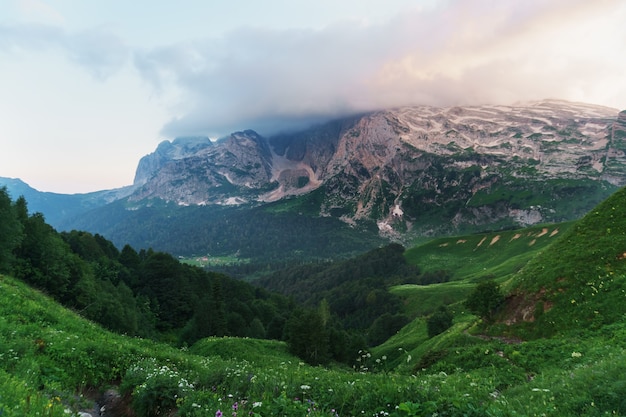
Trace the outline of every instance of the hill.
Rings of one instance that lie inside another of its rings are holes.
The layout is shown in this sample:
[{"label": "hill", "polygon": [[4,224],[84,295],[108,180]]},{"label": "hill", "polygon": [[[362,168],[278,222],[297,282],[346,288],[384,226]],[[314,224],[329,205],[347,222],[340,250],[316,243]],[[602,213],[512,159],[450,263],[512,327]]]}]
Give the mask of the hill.
[{"label": "hill", "polygon": [[530,261],[512,281],[510,298],[500,320],[509,326],[508,331],[530,337],[562,333],[570,330],[597,329],[624,319],[626,312],[626,240],[626,190],[622,189],[600,204],[572,227],[549,248]]},{"label": "hill", "polygon": [[[513,230],[505,239],[501,232],[491,234],[434,241],[407,251],[407,258],[413,261],[429,260],[436,266],[451,265],[456,281],[428,286],[404,285],[390,290],[401,296],[418,318],[372,351],[376,358],[387,357],[390,367],[431,375],[473,375],[477,372],[494,381],[499,388],[491,395],[509,400],[525,390],[532,392],[525,415],[600,415],[604,413],[623,414],[626,410],[626,384],[620,375],[625,371],[626,293],[626,272],[622,247],[626,245],[625,199],[626,190],[620,190],[579,221],[571,224],[540,227],[523,232]],[[483,321],[470,314],[464,300],[477,288],[475,283],[492,279],[500,282],[505,296],[505,302],[498,307],[492,320]],[[432,337],[427,332],[427,323],[434,306],[446,304],[454,313],[454,324],[442,334]],[[545,239],[542,250],[531,250],[532,256],[521,256],[519,249],[532,241],[539,242],[538,237]],[[484,243],[504,243],[498,250],[490,251]],[[416,360],[413,364],[404,362],[408,356]],[[505,246],[517,241],[518,249]]]},{"label": "hill", "polygon": [[38,191],[19,179],[0,177],[0,188],[6,187],[8,194],[14,199],[23,196],[28,203],[30,208],[33,212],[37,212],[45,214],[46,219],[50,225],[62,231],[64,222],[70,219],[78,217],[89,211],[125,197],[132,193],[132,186],[122,188],[113,190],[106,190],[89,193],[77,194],[66,194]]},{"label": "hill", "polygon": [[[607,327],[601,334],[508,344],[496,339],[483,339],[468,335],[462,330],[471,326],[473,319],[468,316],[457,317],[455,328],[429,341],[419,327],[409,326],[385,345],[396,343],[394,350],[383,354],[383,347],[355,358],[356,369],[341,367],[324,368],[308,366],[289,354],[283,342],[233,338],[206,338],[186,351],[150,341],[113,334],[63,308],[46,296],[7,276],[0,276],[0,329],[3,351],[0,361],[0,409],[7,415],[67,417],[69,410],[89,412],[104,406],[109,417],[166,415],[199,416],[221,413],[298,416],[374,415],[417,416],[437,414],[450,416],[579,415],[621,415],[625,412],[623,374],[626,370],[625,327],[623,323]],[[397,343],[409,331],[424,339],[418,348],[409,351]]]},{"label": "hill", "polygon": [[[459,245],[457,256],[481,255],[486,268],[510,295],[491,321],[484,323],[468,312],[463,301],[474,289],[476,281],[485,282],[476,264],[451,275],[453,281],[410,287],[420,291],[402,296],[408,299],[430,293],[432,306],[441,301],[454,314],[451,328],[432,336],[426,329],[432,311],[419,304],[411,308],[417,318],[369,351],[360,351],[349,366],[335,362],[313,367],[291,355],[289,342],[233,337],[203,338],[187,349],[113,333],[61,306],[48,296],[7,275],[0,275],[0,409],[5,415],[58,416],[105,407],[106,417],[172,415],[195,417],[220,414],[349,416],[362,415],[418,416],[437,415],[455,416],[582,415],[622,415],[626,413],[626,331],[623,256],[625,190],[618,192],[577,223],[550,237],[555,225],[525,231],[526,241],[511,238],[521,231],[511,231],[509,254],[517,254],[515,263],[494,256],[493,246],[506,240],[490,235],[474,236],[476,252]],[[333,265],[321,265],[329,273],[345,274],[356,266],[384,275],[393,270],[396,277],[407,277],[398,272],[410,270],[398,245]],[[301,321],[309,313],[297,312],[287,328],[299,330],[311,346],[317,346],[316,336],[333,337],[333,328],[322,332],[310,325],[331,326],[322,301],[317,308],[321,321]],[[543,301],[543,309],[533,311],[534,321],[515,322],[522,300],[536,308]],[[6,204],[1,204],[3,238],[17,232]],[[110,243],[76,231],[73,239],[111,249]],[[516,265],[525,248],[536,253],[518,272]],[[393,261],[378,273],[371,262],[379,255]],[[57,279],[59,271],[42,270],[39,279]],[[14,261],[4,249],[0,256],[2,267]],[[441,243],[424,245],[424,251],[449,248]],[[227,310],[238,301],[235,291],[225,306]],[[46,242],[60,244],[54,236],[43,233]],[[170,262],[161,255],[157,259],[172,272]],[[39,215],[29,218],[43,230]],[[392,287],[392,292],[406,291],[407,286]]]},{"label": "hill", "polygon": [[432,273],[443,271],[451,275],[452,280],[461,279],[475,281],[492,277],[502,278],[518,271],[532,258],[571,228],[572,222],[540,225],[519,229],[514,229],[451,237],[442,237],[408,249],[405,254],[408,263],[420,266],[423,271]]}]

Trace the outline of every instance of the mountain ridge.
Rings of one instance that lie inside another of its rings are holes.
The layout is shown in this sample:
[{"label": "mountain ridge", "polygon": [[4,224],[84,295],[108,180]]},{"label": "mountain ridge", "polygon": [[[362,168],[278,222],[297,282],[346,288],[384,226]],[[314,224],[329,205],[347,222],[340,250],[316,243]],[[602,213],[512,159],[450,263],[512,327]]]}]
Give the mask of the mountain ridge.
[{"label": "mountain ridge", "polygon": [[[252,131],[237,132],[188,157],[163,161],[162,169],[142,184],[134,184],[141,189],[130,198],[137,202],[149,196],[184,205],[264,203],[300,195],[323,187],[325,197],[318,214],[331,216],[334,209],[342,209],[341,219],[349,223],[370,219],[378,222],[381,233],[410,228],[419,220],[416,206],[432,204],[441,205],[442,188],[460,188],[452,198],[470,201],[475,195],[507,181],[542,181],[554,179],[591,180],[610,188],[626,185],[626,163],[624,135],[626,115],[607,107],[553,100],[544,100],[521,106],[475,106],[442,108],[429,106],[418,106],[379,111],[331,122],[292,134],[283,134],[265,138]],[[524,207],[506,207],[503,216],[514,219],[521,225],[553,220],[547,214],[554,206],[542,211],[528,205]],[[481,213],[466,213],[460,207],[453,217],[457,223],[466,223]],[[157,152],[141,159],[146,162],[159,157]],[[246,142],[248,146],[234,146]]]},{"label": "mountain ridge", "polygon": [[[578,219],[626,183],[626,112],[600,106],[554,100],[543,100],[509,107],[492,105],[457,107],[414,106],[383,110],[340,119],[299,131],[264,137],[251,130],[244,130],[213,141],[206,137],[183,137],[161,142],[154,151],[140,159],[133,185],[101,195],[97,204],[86,205],[81,201],[92,197],[85,195],[72,202],[73,211],[64,216],[62,208],[30,205],[36,211],[42,211],[55,227],[66,230],[77,228],[103,234],[122,246],[130,238],[135,246],[152,246],[163,249],[172,246],[147,236],[169,236],[179,241],[185,237],[179,235],[193,224],[190,213],[182,214],[171,207],[219,207],[245,210],[256,207],[251,216],[268,211],[274,215],[266,226],[273,231],[272,221],[282,222],[280,213],[292,213],[320,219],[331,217],[339,220],[348,227],[375,230],[379,238],[409,243],[418,238],[469,233]],[[224,226],[214,225],[215,230],[229,228],[228,223],[242,218],[240,213],[220,214]],[[215,247],[207,242],[216,239],[205,231],[196,246]],[[147,227],[168,229],[156,234],[138,230]],[[212,216],[213,211],[198,210],[196,216]],[[239,239],[249,239],[250,233],[241,232]]]}]

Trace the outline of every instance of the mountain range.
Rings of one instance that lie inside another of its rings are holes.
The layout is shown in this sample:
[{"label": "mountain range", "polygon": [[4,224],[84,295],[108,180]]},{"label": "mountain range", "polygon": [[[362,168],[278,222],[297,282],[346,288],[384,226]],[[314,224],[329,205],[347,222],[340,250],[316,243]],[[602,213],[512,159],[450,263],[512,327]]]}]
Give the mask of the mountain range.
[{"label": "mountain range", "polygon": [[[419,237],[473,232],[577,219],[626,183],[626,111],[586,104],[552,100],[546,100],[512,106],[491,105],[441,108],[429,106],[402,107],[343,118],[296,132],[283,133],[265,137],[249,129],[214,141],[206,137],[183,137],[160,143],[156,150],[139,161],[133,185],[120,189],[72,196],[33,192],[21,182],[2,180],[12,194],[25,195],[32,211],[42,211],[52,225],[63,230],[76,228],[101,233],[120,245],[129,242],[138,247],[152,246],[182,254],[209,252],[236,253],[244,247],[249,236],[263,231],[236,231],[237,243],[226,243],[227,237],[206,232],[201,234],[192,227],[229,231],[229,223],[258,219],[270,230],[281,230],[276,224],[296,224],[301,219],[307,218],[303,240],[310,240],[316,229],[340,228],[348,241],[358,239],[353,233],[367,234],[364,245],[372,247],[384,240],[407,242]],[[166,241],[194,240],[185,250],[168,247]],[[333,221],[332,226],[317,227],[320,223]],[[297,216],[285,223],[284,216]],[[320,249],[298,249],[312,252]]]}]

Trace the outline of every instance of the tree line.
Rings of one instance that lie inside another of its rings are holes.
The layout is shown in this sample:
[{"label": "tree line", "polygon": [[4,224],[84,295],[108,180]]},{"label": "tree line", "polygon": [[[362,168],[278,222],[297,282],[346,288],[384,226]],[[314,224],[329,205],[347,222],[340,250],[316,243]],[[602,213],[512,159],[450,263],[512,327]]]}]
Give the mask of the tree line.
[{"label": "tree line", "polygon": [[103,236],[83,231],[58,232],[48,224],[40,213],[29,213],[26,200],[22,197],[13,202],[4,188],[0,188],[0,273],[10,274],[48,294],[65,306],[113,331],[135,336],[146,337],[179,345],[190,345],[202,338],[210,336],[235,336],[285,340],[292,352],[308,362],[318,364],[333,360],[348,363],[356,359],[358,350],[382,343],[412,319],[406,315],[400,298],[386,290],[394,284],[442,282],[450,278],[446,272],[422,274],[417,266],[408,265],[403,255],[405,248],[398,244],[391,244],[368,252],[355,258],[339,261],[294,265],[249,283],[183,263],[168,253],[147,249],[137,250],[127,244],[120,250]]},{"label": "tree line", "polygon": [[26,200],[22,196],[13,203],[4,187],[0,191],[0,273],[10,274],[43,291],[65,306],[113,331],[135,336],[148,337],[180,344],[190,344],[203,337],[231,335],[282,339],[285,323],[295,309],[295,303],[288,298],[220,274],[181,263],[169,254],[150,249],[137,251],[128,244],[120,250],[103,236],[82,231],[58,232],[48,224],[41,213],[29,214]]}]

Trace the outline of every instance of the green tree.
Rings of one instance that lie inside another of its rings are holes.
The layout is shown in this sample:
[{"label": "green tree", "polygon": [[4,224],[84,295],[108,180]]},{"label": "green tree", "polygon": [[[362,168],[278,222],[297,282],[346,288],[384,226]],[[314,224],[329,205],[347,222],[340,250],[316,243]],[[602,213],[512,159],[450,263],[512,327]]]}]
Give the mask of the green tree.
[{"label": "green tree", "polygon": [[214,277],[212,286],[213,294],[211,301],[211,331],[216,336],[225,336],[228,331],[228,321],[227,321],[222,282],[220,277]]},{"label": "green tree", "polygon": [[266,331],[261,321],[258,317],[255,317],[250,324],[247,336],[253,338],[262,339],[266,337]]},{"label": "green tree", "polygon": [[322,317],[317,309],[307,309],[294,314],[288,321],[286,325],[287,342],[290,352],[312,365],[324,364],[328,362],[330,358],[329,349],[329,334],[327,329],[324,325]]},{"label": "green tree", "polygon": [[504,297],[500,289],[499,284],[492,280],[488,280],[480,283],[470,294],[465,302],[465,306],[473,313],[477,315],[487,322],[491,322],[496,309],[502,304]]},{"label": "green tree", "polygon": [[404,326],[410,322],[407,316],[403,314],[396,314],[384,313],[374,321],[368,330],[368,342],[370,346],[376,346],[386,341],[390,337],[397,333]]},{"label": "green tree", "polygon": [[12,203],[10,198],[6,190],[6,186],[0,189],[0,272],[9,272],[11,268],[14,259],[13,250],[18,246],[22,239],[23,235],[23,230],[22,225],[18,220],[16,208]]},{"label": "green tree", "polygon": [[14,269],[14,275],[18,278],[45,291],[63,303],[69,302],[74,296],[73,290],[80,277],[82,261],[71,250],[67,244],[53,228],[46,223],[41,213],[36,213],[24,219],[23,214],[17,213],[23,222],[24,237],[14,252],[17,258]]},{"label": "green tree", "polygon": [[443,332],[452,326],[453,320],[453,314],[444,306],[440,306],[427,320],[427,331],[429,337],[433,337]]}]

